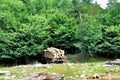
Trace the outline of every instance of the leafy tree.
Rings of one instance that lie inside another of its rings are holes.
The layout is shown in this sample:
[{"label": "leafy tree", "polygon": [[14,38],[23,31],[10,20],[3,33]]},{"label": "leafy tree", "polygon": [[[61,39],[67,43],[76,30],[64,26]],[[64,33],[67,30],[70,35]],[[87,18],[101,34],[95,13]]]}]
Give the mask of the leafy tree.
[{"label": "leafy tree", "polygon": [[79,0],[72,0],[72,2],[74,6],[74,15],[78,22],[79,23],[83,22],[82,21],[82,16],[81,11],[80,4]]},{"label": "leafy tree", "polygon": [[109,0],[108,5],[107,3],[108,8],[115,6],[117,2],[117,0]]},{"label": "leafy tree", "polygon": [[52,5],[53,3],[52,8],[55,8],[56,10],[56,8],[60,11],[64,11],[66,14],[70,16],[72,11],[74,10],[74,7],[71,1],[69,0],[52,0]]},{"label": "leafy tree", "polygon": [[[99,6],[95,4],[89,4],[93,1],[91,0],[0,0],[0,60],[7,59],[15,60],[24,59],[24,62],[28,57],[33,57],[37,55],[42,53],[43,49],[51,46],[64,49],[68,53],[75,53],[76,49],[76,47],[85,55],[90,55],[94,53],[105,53],[110,52],[112,53],[108,55],[114,55],[112,54],[118,55],[119,53],[119,41],[120,9],[120,3],[115,3],[114,5],[112,1],[108,4],[110,4],[109,8],[108,8],[104,10]],[[110,41],[114,41],[114,43],[112,42]],[[108,27],[103,27],[106,26]]]},{"label": "leafy tree", "polygon": [[120,3],[117,3],[117,4],[109,9],[108,12],[110,15],[111,23],[110,21],[111,25],[119,25],[120,23],[120,10],[119,6],[120,8]]},{"label": "leafy tree", "polygon": [[81,2],[86,3],[90,3],[94,0],[80,0]]},{"label": "leafy tree", "polygon": [[66,16],[64,12],[60,12],[58,11],[56,12],[52,15],[50,19],[50,24],[49,22],[50,26],[49,31],[50,31],[51,39],[49,43],[49,46],[52,46],[64,49],[68,51],[71,51],[70,48],[73,47],[73,44],[75,41],[76,40],[74,36],[76,29],[76,22],[75,18],[69,17],[67,15]]},{"label": "leafy tree", "polygon": [[119,35],[120,31],[120,25],[116,26],[114,26],[106,27],[104,32],[102,40],[99,42],[97,46],[98,50],[97,50],[100,56],[100,54],[103,56],[114,58],[115,56],[115,58],[120,57],[117,55],[120,55],[120,33]]},{"label": "leafy tree", "polygon": [[76,35],[76,36],[79,40],[78,43],[73,44],[80,49],[79,50],[82,52],[80,53],[85,55],[86,56],[90,56],[88,55],[92,56],[93,53],[96,53],[96,45],[100,38],[101,40],[102,36],[101,26],[97,21],[96,23],[96,19],[94,19],[90,16],[89,16],[85,18],[78,28]]},{"label": "leafy tree", "polygon": [[[21,58],[23,58],[23,59],[30,56],[34,56],[42,52],[45,47],[47,47],[47,43],[50,38],[49,36],[49,32],[46,30],[50,29],[47,27],[49,22],[45,15],[33,15],[26,13],[29,12],[28,10],[22,1],[18,1],[20,0],[14,2],[14,0],[11,0],[9,3],[9,0],[7,1],[2,1],[1,10],[3,11],[1,12],[0,13],[1,14],[0,17],[0,35],[1,33],[0,38],[1,36],[0,41],[0,58],[2,59],[7,58],[17,60]],[[15,5],[18,4],[20,5]],[[2,6],[3,5],[5,6]],[[32,8],[31,9],[32,11]]]}]

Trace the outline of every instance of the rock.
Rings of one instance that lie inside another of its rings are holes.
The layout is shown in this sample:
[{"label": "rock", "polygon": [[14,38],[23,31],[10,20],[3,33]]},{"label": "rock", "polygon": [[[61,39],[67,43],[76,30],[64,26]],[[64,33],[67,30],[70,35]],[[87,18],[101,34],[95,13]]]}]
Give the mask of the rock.
[{"label": "rock", "polygon": [[87,79],[87,75],[86,74],[82,74],[80,77],[84,79]]},{"label": "rock", "polygon": [[10,75],[10,71],[0,71],[0,74],[6,74],[4,75],[8,76]]},{"label": "rock", "polygon": [[35,63],[34,68],[40,68],[44,66],[41,64],[36,64]]},{"label": "rock", "polygon": [[[63,80],[64,77],[62,75],[56,74],[44,73],[40,73],[39,76],[40,74],[39,78],[41,76],[45,76],[46,77],[45,80]],[[39,80],[39,79],[38,78],[38,80]]]},{"label": "rock", "polygon": [[120,67],[120,59],[115,59],[117,60],[109,61],[105,62],[105,64],[114,65],[119,65]]},{"label": "rock", "polygon": [[50,66],[48,65],[40,64],[36,64],[35,63],[34,68],[50,68]]},{"label": "rock", "polygon": [[34,75],[21,79],[18,80],[64,80],[64,76],[57,74],[51,74],[46,72],[43,72],[39,73],[35,75]]},{"label": "rock", "polygon": [[94,79],[99,79],[101,77],[97,74],[95,74],[91,77]]},{"label": "rock", "polygon": [[66,80],[76,80],[72,77],[67,77],[69,78],[63,79]]},{"label": "rock", "polygon": [[68,66],[75,66],[71,63],[67,63],[69,64],[65,64]]},{"label": "rock", "polygon": [[108,64],[104,64],[103,67],[111,67],[113,65]]},{"label": "rock", "polygon": [[11,75],[11,80],[17,80],[15,78],[17,77],[14,75],[12,77]]},{"label": "rock", "polygon": [[27,68],[27,65],[24,65],[23,68]]},{"label": "rock", "polygon": [[116,61],[120,61],[120,59],[116,59]]},{"label": "rock", "polygon": [[6,80],[10,80],[10,76],[5,76],[4,79]]},{"label": "rock", "polygon": [[32,75],[31,75],[27,77],[20,79],[17,80],[30,80],[38,76],[38,74],[34,74]]},{"label": "rock", "polygon": [[42,76],[42,75],[38,77],[38,80],[41,79],[39,80],[43,80],[47,78],[47,76]]}]

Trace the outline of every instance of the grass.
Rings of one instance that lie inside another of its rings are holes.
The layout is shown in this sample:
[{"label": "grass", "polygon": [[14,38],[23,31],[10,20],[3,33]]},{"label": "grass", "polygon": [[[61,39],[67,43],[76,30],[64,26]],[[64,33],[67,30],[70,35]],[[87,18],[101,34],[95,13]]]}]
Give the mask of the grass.
[{"label": "grass", "polygon": [[[13,67],[15,66],[9,67],[3,67],[5,66],[0,67],[0,70],[6,71],[10,71],[11,72],[11,76],[16,76],[16,80],[17,80],[24,77],[29,76],[29,75],[41,72],[48,72],[53,73],[62,74],[66,77],[71,76],[80,76],[82,74],[87,74],[89,76],[93,74],[101,74],[109,72],[115,73],[119,73],[120,71],[120,66],[113,66],[110,68],[106,68],[102,65],[104,64],[103,62],[107,59],[99,58],[91,58],[83,60],[83,62],[80,62],[79,59],[76,58],[79,56],[75,55],[68,55],[68,58],[70,62],[73,62],[72,63],[62,64],[49,64],[50,66],[50,68],[36,68],[30,67],[33,65],[29,65],[27,68],[24,64],[22,67]],[[4,75],[0,75],[0,80],[5,80],[4,77]],[[72,61],[77,62],[75,63],[73,63],[74,62]],[[8,78],[7,80],[9,80]]]},{"label": "grass", "polygon": [[69,54],[68,53],[67,58],[71,63],[88,63],[99,62],[103,62],[109,59],[101,58],[103,57],[99,58],[91,58],[93,57],[89,58],[83,58],[81,55],[77,54],[73,55]]}]

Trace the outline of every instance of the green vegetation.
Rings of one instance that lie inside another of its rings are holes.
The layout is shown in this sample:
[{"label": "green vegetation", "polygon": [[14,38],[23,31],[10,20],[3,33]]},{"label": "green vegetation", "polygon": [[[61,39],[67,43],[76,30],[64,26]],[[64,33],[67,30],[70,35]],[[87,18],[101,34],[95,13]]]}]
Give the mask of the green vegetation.
[{"label": "green vegetation", "polygon": [[[108,59],[98,58],[91,58],[85,59],[81,62],[78,63],[73,63],[71,59],[70,58],[70,57],[74,57],[72,58],[79,56],[77,55],[68,55],[69,61],[72,63],[56,64],[47,64],[51,67],[47,68],[33,68],[33,65],[22,65],[7,67],[8,66],[4,67],[6,66],[0,66],[0,70],[7,71],[9,70],[11,72],[11,76],[16,76],[16,79],[18,79],[26,77],[32,75],[30,74],[35,74],[41,72],[47,72],[61,74],[65,76],[65,77],[76,76],[81,76],[82,74],[86,74],[88,77],[93,75],[94,74],[100,74],[98,75],[109,73],[119,73],[120,71],[120,66],[114,66],[114,65],[110,67],[107,67],[103,66],[105,61]],[[2,75],[0,76],[0,80],[4,80],[4,77],[6,76]],[[77,60],[73,60],[75,61],[77,62]]]},{"label": "green vegetation", "polygon": [[99,5],[95,4],[91,4],[91,0],[84,0],[80,2],[79,0],[0,0],[0,61],[3,62],[10,63],[8,62],[18,63],[27,62],[25,61],[32,58],[42,53],[45,48],[53,46],[62,49],[64,49],[67,54],[71,53],[73,54],[77,53],[82,55],[83,59],[85,57],[101,56],[113,58],[119,58],[120,56],[120,3],[116,2],[116,0],[114,0],[115,4],[113,4],[112,0],[110,0],[108,9],[102,9]]},{"label": "green vegetation", "polygon": [[74,54],[68,54],[67,56],[67,60],[68,59],[70,63],[92,63],[96,62],[94,63],[98,62],[102,62],[107,61],[112,59],[110,59],[101,57],[97,58],[99,57],[94,58],[96,57],[84,58],[83,59],[82,55],[78,54],[72,55]]}]

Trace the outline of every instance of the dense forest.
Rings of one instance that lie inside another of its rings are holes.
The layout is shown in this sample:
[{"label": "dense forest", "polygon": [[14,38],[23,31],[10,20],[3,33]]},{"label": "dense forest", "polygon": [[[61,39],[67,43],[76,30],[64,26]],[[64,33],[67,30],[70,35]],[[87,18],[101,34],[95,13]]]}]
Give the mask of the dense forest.
[{"label": "dense forest", "polygon": [[13,61],[17,61],[21,60],[23,61],[27,58],[35,57],[42,53],[45,48],[50,47],[54,47],[58,48],[63,49],[65,50],[66,54],[80,54],[86,56],[84,57],[91,56],[102,56],[112,58],[116,58],[120,57],[120,3],[116,2],[112,2],[112,0],[109,1],[108,6],[106,9],[102,9],[97,3],[92,4],[90,0],[81,0],[83,1],[75,0],[0,0],[0,61],[6,60]]}]

